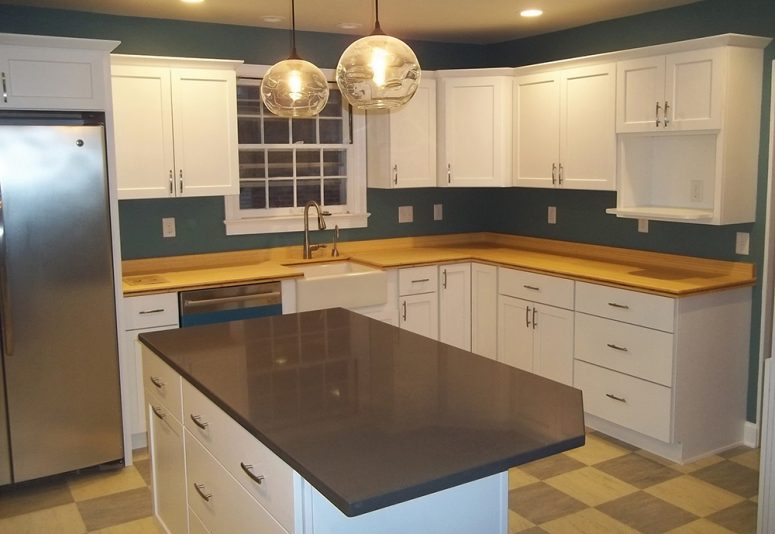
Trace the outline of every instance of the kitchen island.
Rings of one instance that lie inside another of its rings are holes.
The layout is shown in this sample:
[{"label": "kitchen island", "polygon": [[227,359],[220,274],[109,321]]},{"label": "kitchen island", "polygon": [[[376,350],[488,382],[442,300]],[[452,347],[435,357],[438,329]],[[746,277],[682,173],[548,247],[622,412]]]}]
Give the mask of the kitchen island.
[{"label": "kitchen island", "polygon": [[[144,334],[144,380],[147,396],[156,511],[161,522],[171,531],[211,532],[242,531],[305,533],[394,532],[507,532],[508,468],[583,445],[584,427],[581,391],[342,309],[325,310]],[[165,420],[179,433],[181,460],[158,448],[159,427],[151,422]],[[171,506],[165,492],[182,493],[185,499]],[[243,512],[253,506],[258,517]],[[182,467],[168,470],[165,461]]]}]

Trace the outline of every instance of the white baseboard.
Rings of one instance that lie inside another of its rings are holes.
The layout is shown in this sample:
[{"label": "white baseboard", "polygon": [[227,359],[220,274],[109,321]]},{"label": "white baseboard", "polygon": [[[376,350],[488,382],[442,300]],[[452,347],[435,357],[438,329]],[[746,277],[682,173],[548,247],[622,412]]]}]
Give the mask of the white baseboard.
[{"label": "white baseboard", "polygon": [[744,427],[743,444],[748,447],[755,448],[759,446],[759,424],[746,421]]}]

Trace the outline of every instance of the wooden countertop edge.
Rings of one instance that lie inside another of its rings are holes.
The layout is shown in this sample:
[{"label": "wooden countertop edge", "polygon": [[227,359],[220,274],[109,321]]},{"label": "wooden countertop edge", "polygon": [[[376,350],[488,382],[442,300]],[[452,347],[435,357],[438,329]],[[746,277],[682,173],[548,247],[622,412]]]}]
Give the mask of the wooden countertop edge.
[{"label": "wooden countertop edge", "polygon": [[[344,260],[348,259],[382,269],[470,261],[522,269],[528,271],[673,297],[752,285],[756,282],[755,265],[751,263],[726,261],[603,246],[482,232],[471,234],[455,234],[341,243],[341,255],[336,258],[322,256],[305,261],[298,257],[299,247],[289,247],[124,261],[124,279],[134,276],[155,275],[173,279],[166,283],[132,286],[123,283],[124,294],[129,296],[159,293],[177,290],[219,287],[228,285],[298,278],[303,274],[293,267],[302,264]],[[635,280],[620,280],[628,273],[616,270],[617,266],[645,270],[651,268],[663,273],[686,271],[718,278],[707,282],[686,282],[687,287],[674,287],[679,284],[642,283]],[[287,268],[288,273],[251,277],[216,277],[219,269],[257,266],[265,263],[274,264],[280,269]],[[574,269],[540,268],[541,259],[554,263],[568,261]],[[201,283],[191,284],[191,278],[194,271],[213,271]],[[547,258],[518,259],[519,255],[543,255]],[[589,271],[596,274],[579,274],[579,270]],[[611,264],[611,270],[606,269],[602,264]],[[175,282],[178,277],[188,279]]]}]

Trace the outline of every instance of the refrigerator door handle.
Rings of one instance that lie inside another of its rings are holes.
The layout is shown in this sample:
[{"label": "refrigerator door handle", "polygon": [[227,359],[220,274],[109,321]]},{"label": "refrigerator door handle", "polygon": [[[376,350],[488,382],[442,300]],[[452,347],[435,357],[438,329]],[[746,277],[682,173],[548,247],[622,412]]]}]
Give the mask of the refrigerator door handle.
[{"label": "refrigerator door handle", "polygon": [[2,183],[0,180],[0,326],[2,329],[2,344],[3,354],[7,356],[11,356],[13,352],[13,337],[11,319],[11,311],[9,289],[7,279],[5,249],[5,235],[4,212],[2,189]]}]

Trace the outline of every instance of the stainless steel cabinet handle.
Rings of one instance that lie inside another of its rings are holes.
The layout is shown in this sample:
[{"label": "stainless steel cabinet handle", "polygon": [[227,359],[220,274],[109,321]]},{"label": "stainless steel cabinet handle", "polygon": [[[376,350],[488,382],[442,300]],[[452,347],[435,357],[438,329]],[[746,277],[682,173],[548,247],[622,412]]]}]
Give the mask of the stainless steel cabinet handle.
[{"label": "stainless steel cabinet handle", "polygon": [[182,169],[180,170],[179,171],[179,194],[183,195],[183,188],[184,184],[183,179],[183,173]]},{"label": "stainless steel cabinet handle", "polygon": [[158,309],[146,310],[142,310],[138,312],[140,315],[151,314],[161,313],[165,311],[165,309],[163,308],[156,308]]},{"label": "stainless steel cabinet handle", "polygon": [[6,73],[2,72],[1,74],[0,72],[0,76],[2,79],[2,84],[3,102],[6,103],[8,102],[7,81]]},{"label": "stainless steel cabinet handle", "polygon": [[535,307],[533,307],[532,312],[532,325],[533,329],[536,329],[537,325],[537,322],[536,317],[537,311]]},{"label": "stainless steel cabinet handle", "polygon": [[523,288],[534,291],[540,291],[540,288],[535,286],[527,285],[523,285]]},{"label": "stainless steel cabinet handle", "polygon": [[151,406],[153,412],[159,419],[164,420],[165,418],[165,414],[161,408],[155,406]]},{"label": "stainless steel cabinet handle", "polygon": [[403,321],[406,322],[407,318],[407,307],[405,299],[402,304],[403,310]]},{"label": "stainless steel cabinet handle", "polygon": [[397,164],[394,164],[393,168],[394,178],[394,184],[397,184],[398,182],[398,168]]},{"label": "stainless steel cabinet handle", "polygon": [[252,472],[253,465],[249,464],[245,464],[244,462],[240,462],[240,465],[243,471],[255,482],[260,485],[262,484],[265,478],[263,475],[257,475]]},{"label": "stainless steel cabinet handle", "polygon": [[608,393],[607,392],[606,397],[619,402],[626,403],[626,399],[622,397],[619,397],[615,395]]},{"label": "stainless steel cabinet handle", "polygon": [[562,185],[563,181],[564,168],[561,162],[558,166],[558,181],[559,185]]},{"label": "stainless steel cabinet handle", "polygon": [[[2,184],[0,184],[0,327],[2,330],[2,350],[4,355],[9,356],[13,355],[13,342],[14,338],[13,334],[10,297],[5,258],[4,206],[2,192]],[[3,82],[5,85],[5,80],[3,77]]]},{"label": "stainless steel cabinet handle", "polygon": [[624,305],[613,302],[609,302],[608,305],[615,308],[624,309],[629,309],[629,307],[628,305]]},{"label": "stainless steel cabinet handle", "polygon": [[171,197],[174,193],[174,182],[173,171],[174,170],[170,169],[169,174],[169,194]]},{"label": "stainless steel cabinet handle", "polygon": [[628,352],[628,348],[619,346],[615,344],[608,343],[607,346],[612,349],[615,350],[624,352]]},{"label": "stainless steel cabinet handle", "polygon": [[213,495],[210,493],[206,492],[206,485],[199,483],[193,483],[194,487],[197,492],[201,498],[208,502],[212,499]]},{"label": "stainless steel cabinet handle", "polygon": [[661,109],[660,103],[657,100],[655,110],[655,118],[656,116],[655,123],[655,127],[659,127],[661,122],[659,118],[659,113]]},{"label": "stainless steel cabinet handle", "polygon": [[[221,297],[206,299],[184,299],[182,304],[186,307],[193,307],[236,302],[241,302],[253,300],[259,301],[262,300],[273,300],[281,296],[281,292],[268,292],[266,293],[261,293],[228,297]],[[325,248],[325,245],[321,245],[317,248]]]},{"label": "stainless steel cabinet handle", "polygon": [[443,289],[447,289],[447,270],[445,269],[443,269],[443,283],[442,285]]},{"label": "stainless steel cabinet handle", "polygon": [[153,384],[155,386],[160,389],[164,388],[165,384],[159,377],[152,376],[151,375],[150,380]]},{"label": "stainless steel cabinet handle", "polygon": [[666,100],[664,104],[664,127],[668,127],[670,121],[668,117],[669,109],[670,109],[669,102]]},{"label": "stainless steel cabinet handle", "polygon": [[552,184],[554,185],[556,182],[556,175],[557,167],[556,163],[553,163],[552,166],[552,170],[551,174],[552,178]]},{"label": "stainless steel cabinet handle", "polygon": [[525,315],[525,320],[526,326],[528,329],[531,325],[530,320],[530,306],[526,306]]},{"label": "stainless steel cabinet handle", "polygon": [[447,168],[447,173],[448,183],[451,183],[451,164],[448,163]]},{"label": "stainless steel cabinet handle", "polygon": [[420,279],[412,280],[411,283],[421,283],[428,282],[431,280],[428,278],[423,278],[425,279]]},{"label": "stainless steel cabinet handle", "polygon": [[191,414],[190,417],[193,422],[200,428],[204,430],[208,428],[209,424],[207,422],[203,422],[200,415],[195,415]]}]

